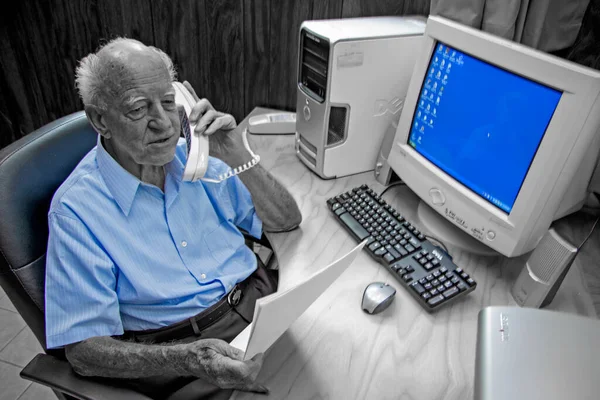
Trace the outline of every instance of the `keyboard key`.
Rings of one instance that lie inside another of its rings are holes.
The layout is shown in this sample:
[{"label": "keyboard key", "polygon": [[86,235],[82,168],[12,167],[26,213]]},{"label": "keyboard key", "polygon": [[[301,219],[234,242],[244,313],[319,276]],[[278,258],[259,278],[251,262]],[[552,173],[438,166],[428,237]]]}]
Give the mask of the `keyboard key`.
[{"label": "keyboard key", "polygon": [[417,249],[421,247],[421,246],[418,240],[414,238],[411,238],[409,241],[409,242],[413,247]]},{"label": "keyboard key", "polygon": [[440,285],[439,280],[435,279],[431,281],[432,285],[435,287],[439,285],[439,283]]},{"label": "keyboard key", "polygon": [[467,284],[469,284],[469,286],[473,286],[475,285],[475,281],[471,278],[468,278],[467,280]]},{"label": "keyboard key", "polygon": [[438,293],[437,289],[435,288],[434,288],[428,292],[433,296],[437,295]]},{"label": "keyboard key", "polygon": [[443,296],[447,298],[449,298],[459,293],[459,291],[457,287],[452,287],[447,290],[443,292]]},{"label": "keyboard key", "polygon": [[444,276],[440,276],[438,279],[440,283],[443,283],[447,281],[447,278]]},{"label": "keyboard key", "polygon": [[415,282],[410,285],[413,290],[414,290],[420,295],[425,292],[425,290],[422,285],[417,282]]},{"label": "keyboard key", "polygon": [[371,251],[375,252],[374,251],[381,247],[381,244],[377,241],[375,241],[369,245],[368,247]]},{"label": "keyboard key", "polygon": [[444,285],[446,288],[447,289],[453,287],[453,283],[450,281],[446,281],[444,284]]},{"label": "keyboard key", "polygon": [[408,244],[405,247],[406,250],[410,253],[414,251],[415,249],[412,245]]},{"label": "keyboard key", "polygon": [[436,287],[437,291],[440,293],[441,293],[446,290],[446,287],[444,285],[440,285]]},{"label": "keyboard key", "polygon": [[430,306],[435,306],[439,304],[445,300],[444,296],[440,294],[440,295],[435,296],[430,299],[427,301]]},{"label": "keyboard key", "polygon": [[441,273],[443,274],[447,272],[448,271],[446,267],[442,267],[440,270]]},{"label": "keyboard key", "polygon": [[395,250],[403,256],[407,255],[408,253],[404,248],[404,247],[399,244],[397,244],[393,246]]},{"label": "keyboard key", "polygon": [[386,254],[387,252],[387,250],[383,247],[379,247],[374,253],[375,256],[382,256]]},{"label": "keyboard key", "polygon": [[387,251],[391,254],[394,259],[400,258],[400,254],[390,245],[386,245],[385,247]]},{"label": "keyboard key", "polygon": [[468,289],[466,285],[462,282],[459,282],[456,287],[461,291],[461,292],[466,290]]},{"label": "keyboard key", "polygon": [[429,299],[430,297],[431,299],[431,296],[429,292],[426,292],[422,294],[421,297],[425,300]]},{"label": "keyboard key", "polygon": [[457,284],[461,281],[455,276],[451,278],[451,280],[452,284],[456,285]]},{"label": "keyboard key", "polygon": [[424,267],[428,272],[430,270],[435,267],[431,264],[433,263],[429,263],[429,262],[425,264]]},{"label": "keyboard key", "polygon": [[439,270],[437,270],[433,272],[433,276],[437,278],[440,277],[441,274]]},{"label": "keyboard key", "polygon": [[408,274],[407,274],[403,276],[403,280],[408,283],[412,281],[413,279],[412,275]]},{"label": "keyboard key", "polygon": [[434,267],[435,267],[439,265],[440,265],[440,263],[438,259],[434,259],[433,261],[432,259],[432,263]]},{"label": "keyboard key", "polygon": [[388,264],[393,262],[395,259],[395,257],[389,253],[388,253],[384,255],[384,259]]},{"label": "keyboard key", "polygon": [[432,284],[428,282],[423,285],[426,290],[430,290],[434,287],[431,285]]},{"label": "keyboard key", "polygon": [[410,273],[410,272],[414,272],[415,271],[413,267],[410,265],[409,264],[406,268],[406,271]]},{"label": "keyboard key", "polygon": [[429,274],[431,275],[427,275],[426,278],[429,282],[430,281],[434,280],[434,279],[433,275]]},{"label": "keyboard key", "polygon": [[356,220],[356,219],[349,214],[345,213],[340,216],[340,218],[353,233],[358,237],[359,241],[361,241],[367,237],[370,236],[369,232],[364,229]]},{"label": "keyboard key", "polygon": [[423,285],[427,283],[427,282],[426,278],[421,278],[419,281],[419,283]]}]

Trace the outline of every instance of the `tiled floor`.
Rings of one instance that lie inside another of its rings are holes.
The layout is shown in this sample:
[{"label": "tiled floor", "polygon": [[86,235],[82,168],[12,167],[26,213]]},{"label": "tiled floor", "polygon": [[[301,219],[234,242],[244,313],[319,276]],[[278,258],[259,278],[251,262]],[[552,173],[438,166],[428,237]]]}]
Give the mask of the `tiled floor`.
[{"label": "tiled floor", "polygon": [[51,390],[38,384],[20,378],[19,374],[22,368],[37,354],[42,352],[42,348],[32,333],[18,313],[2,289],[0,287],[0,400],[34,400],[57,399]]}]

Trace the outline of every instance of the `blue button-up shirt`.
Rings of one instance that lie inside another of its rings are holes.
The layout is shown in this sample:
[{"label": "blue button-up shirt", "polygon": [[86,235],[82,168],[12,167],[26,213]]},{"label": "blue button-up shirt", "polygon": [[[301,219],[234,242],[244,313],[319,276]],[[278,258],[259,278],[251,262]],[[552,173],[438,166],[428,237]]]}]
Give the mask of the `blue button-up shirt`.
[{"label": "blue button-up shirt", "polygon": [[[47,347],[53,348],[80,341],[90,337],[120,335],[126,330],[142,330],[163,327],[193,316],[215,303],[256,269],[256,257],[246,245],[238,227],[257,237],[261,236],[262,224],[255,212],[250,193],[237,176],[218,184],[201,182],[183,182],[181,178],[186,154],[185,141],[180,140],[174,160],[165,166],[166,176],[164,192],[155,186],[143,183],[120,166],[106,151],[100,143],[88,153],[55,194],[49,213],[49,238],[46,267],[46,297],[45,308]],[[211,158],[206,176],[214,179],[230,167],[219,160]]]}]

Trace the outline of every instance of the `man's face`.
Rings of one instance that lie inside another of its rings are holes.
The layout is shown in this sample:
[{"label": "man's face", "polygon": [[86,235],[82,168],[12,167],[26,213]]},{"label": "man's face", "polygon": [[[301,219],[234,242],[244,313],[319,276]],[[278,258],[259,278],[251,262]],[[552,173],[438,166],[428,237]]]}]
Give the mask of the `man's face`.
[{"label": "man's face", "polygon": [[139,165],[163,166],[173,159],[180,130],[180,124],[178,111],[175,101],[175,91],[172,86],[169,74],[162,60],[138,54],[127,55],[126,63],[132,66],[118,77],[118,89],[105,114],[105,123],[110,133],[110,144],[114,153],[121,164],[132,162]]}]

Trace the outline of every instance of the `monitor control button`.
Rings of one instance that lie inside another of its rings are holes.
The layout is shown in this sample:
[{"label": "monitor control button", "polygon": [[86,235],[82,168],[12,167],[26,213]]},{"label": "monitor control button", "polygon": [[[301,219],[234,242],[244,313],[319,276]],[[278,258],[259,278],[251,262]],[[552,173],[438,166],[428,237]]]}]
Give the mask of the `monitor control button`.
[{"label": "monitor control button", "polygon": [[432,188],[429,192],[431,198],[434,205],[439,206],[444,205],[446,200],[444,195],[442,191],[436,188]]},{"label": "monitor control button", "polygon": [[495,231],[490,230],[490,231],[487,232],[487,239],[491,241],[495,239],[496,235]]},{"label": "monitor control button", "polygon": [[307,104],[305,105],[303,109],[303,115],[305,120],[308,121],[310,120],[311,116],[311,111]]}]

